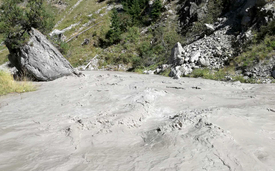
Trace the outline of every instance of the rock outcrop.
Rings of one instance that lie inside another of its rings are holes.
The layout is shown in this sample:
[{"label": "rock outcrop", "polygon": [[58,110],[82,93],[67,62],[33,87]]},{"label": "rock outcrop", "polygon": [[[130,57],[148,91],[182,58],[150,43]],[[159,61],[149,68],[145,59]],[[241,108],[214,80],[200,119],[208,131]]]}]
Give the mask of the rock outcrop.
[{"label": "rock outcrop", "polygon": [[[266,0],[253,0],[249,1],[243,0],[230,0],[223,4],[222,15],[213,24],[204,23],[205,29],[203,29],[199,36],[195,35],[188,40],[186,46],[182,46],[178,42],[172,50],[170,58],[170,63],[172,66],[170,76],[177,78],[192,73],[193,69],[204,67],[215,69],[223,68],[229,60],[233,58],[237,53],[242,51],[241,47],[253,37],[251,32],[252,28],[265,24],[275,19],[275,2],[271,2]],[[201,20],[208,15],[209,9],[207,4],[211,1],[203,0],[198,1],[192,0],[187,0],[180,6],[179,17],[182,29],[187,30],[192,30],[192,27],[196,22]],[[249,73],[244,75],[251,77],[265,77],[270,76],[273,71],[272,68],[275,64],[272,59],[269,61],[264,61],[251,68],[246,69],[244,72]]]},{"label": "rock outcrop", "polygon": [[30,37],[29,42],[16,51],[10,50],[9,61],[17,68],[19,72],[32,76],[35,80],[40,81],[50,81],[61,77],[75,74],[79,74],[63,56],[47,39],[44,35],[37,30],[33,28],[29,33]]},{"label": "rock outcrop", "polygon": [[233,36],[231,35],[227,35],[226,33],[229,27],[224,28],[216,31],[212,34],[183,47],[180,45],[179,41],[172,50],[170,59],[170,63],[173,65],[170,76],[174,77],[175,75],[177,78],[180,76],[191,74],[193,69],[196,69],[202,67],[206,67],[214,69],[218,69],[223,67],[225,63],[229,58],[233,56],[234,50],[232,46],[232,42]]},{"label": "rock outcrop", "polygon": [[268,60],[260,61],[252,67],[246,68],[243,71],[243,75],[252,78],[257,78],[261,77],[262,78],[266,78],[272,76],[274,79],[275,77],[275,56],[274,56]]}]

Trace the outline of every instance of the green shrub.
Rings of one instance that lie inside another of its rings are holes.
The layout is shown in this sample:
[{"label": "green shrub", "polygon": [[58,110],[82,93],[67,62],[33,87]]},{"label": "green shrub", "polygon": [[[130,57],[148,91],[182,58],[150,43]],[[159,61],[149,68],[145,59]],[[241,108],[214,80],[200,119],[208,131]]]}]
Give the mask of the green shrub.
[{"label": "green shrub", "polygon": [[236,66],[241,68],[250,67],[259,62],[270,58],[274,55],[275,45],[275,36],[266,35],[264,39],[258,42],[248,45],[248,47],[238,56],[233,60]]},{"label": "green shrub", "polygon": [[146,11],[148,8],[149,0],[122,0],[123,8],[128,15],[131,16],[133,26],[141,23],[143,17],[144,18],[146,15]]},{"label": "green shrub", "polygon": [[138,41],[140,37],[140,32],[138,27],[130,27],[128,30],[125,40],[126,42],[128,41],[132,43],[136,43],[134,44],[138,43]]},{"label": "green shrub", "polygon": [[5,44],[10,50],[19,48],[28,41],[28,32],[33,28],[39,29],[42,33],[46,33],[51,30],[54,25],[53,18],[51,14],[47,9],[45,2],[42,0],[28,0],[25,6],[21,5],[24,0],[4,0],[0,8],[1,9],[0,18],[0,32],[5,35]]},{"label": "green shrub", "polygon": [[151,18],[152,16],[153,21],[155,21],[160,17],[162,8],[162,4],[161,0],[155,0],[152,7]]}]

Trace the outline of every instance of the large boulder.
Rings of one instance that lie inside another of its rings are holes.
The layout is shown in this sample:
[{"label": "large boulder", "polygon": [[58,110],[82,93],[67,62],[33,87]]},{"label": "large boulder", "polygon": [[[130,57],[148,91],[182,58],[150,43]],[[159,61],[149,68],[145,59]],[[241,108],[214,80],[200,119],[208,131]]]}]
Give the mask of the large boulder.
[{"label": "large boulder", "polygon": [[19,72],[27,74],[32,76],[38,81],[50,81],[61,77],[76,74],[80,74],[72,66],[63,56],[58,50],[58,49],[53,46],[50,41],[48,41],[46,37],[36,29],[31,29],[33,30],[29,31],[30,38],[27,44],[26,44],[19,49],[15,50],[10,50],[9,60],[18,70]]},{"label": "large boulder", "polygon": [[178,41],[175,46],[173,48],[171,52],[170,63],[174,65],[178,65],[183,64],[184,60],[183,54],[184,52],[182,46]]}]

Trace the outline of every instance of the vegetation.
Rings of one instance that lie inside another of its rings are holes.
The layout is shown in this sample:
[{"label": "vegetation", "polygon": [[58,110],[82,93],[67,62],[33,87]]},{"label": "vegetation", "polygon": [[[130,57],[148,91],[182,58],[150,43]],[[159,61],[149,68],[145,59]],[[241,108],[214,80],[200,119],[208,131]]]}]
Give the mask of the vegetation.
[{"label": "vegetation", "polygon": [[38,29],[44,33],[46,33],[52,29],[54,23],[53,18],[47,9],[43,0],[28,0],[26,5],[22,5],[25,0],[4,0],[0,8],[2,12],[0,14],[0,33],[4,34],[5,39],[4,41],[6,45],[9,49],[16,49],[20,47],[28,41],[28,31],[30,31],[32,27]]},{"label": "vegetation", "polygon": [[[201,8],[201,12],[200,16],[194,15],[190,16],[189,12],[184,9],[182,9],[178,10],[179,19],[182,23],[182,27],[181,31],[184,36],[185,36],[187,40],[194,40],[194,38],[203,36],[207,33],[207,29],[205,25],[205,23],[212,24],[216,21],[219,16],[223,14],[224,11],[227,6],[228,0],[212,0],[207,2],[203,1],[196,1],[197,7]],[[181,6],[184,7],[184,5],[182,4],[190,3],[189,1],[185,0],[181,0],[177,3]],[[203,6],[207,6],[207,13],[204,13],[202,9]],[[186,21],[187,17],[190,17],[190,21],[193,21],[186,24]]]},{"label": "vegetation", "polygon": [[162,8],[162,4],[161,0],[155,0],[153,4],[151,15],[154,22],[155,21],[160,17]]},{"label": "vegetation", "polygon": [[191,77],[198,78],[198,77],[206,79],[216,80],[221,81],[225,81],[229,80],[225,77],[231,78],[230,81],[239,81],[242,83],[257,83],[257,80],[250,78],[246,78],[240,75],[235,75],[234,72],[234,68],[230,67],[226,67],[228,68],[225,68],[217,70],[211,70],[207,68],[201,69],[196,69],[188,76]]},{"label": "vegetation", "polygon": [[148,18],[148,14],[146,13],[149,7],[149,0],[124,0],[122,1],[123,7],[124,11],[125,10],[127,16],[128,14],[131,18],[131,24],[130,26],[136,25],[144,23],[146,23],[146,19]]},{"label": "vegetation", "polygon": [[271,57],[275,55],[275,21],[271,21],[267,26],[262,26],[259,30],[259,31],[254,33],[254,37],[252,41],[247,46],[242,53],[233,60],[231,65],[234,65],[239,68],[243,68],[250,67],[259,62],[262,61],[270,59]]},{"label": "vegetation", "polygon": [[[99,55],[101,61],[100,64],[102,66],[122,64],[128,65],[128,67],[141,68],[157,65],[161,61],[165,61],[167,56],[169,56],[172,47],[176,42],[180,40],[180,35],[178,35],[176,27],[176,21],[171,22],[165,27],[160,27],[156,29],[148,29],[148,33],[140,34],[149,23],[157,22],[158,18],[156,17],[162,9],[162,5],[153,4],[152,6],[148,6],[148,1],[129,1],[125,0],[119,1],[125,6],[123,10],[114,9],[110,12],[108,12],[106,7],[108,3],[115,3],[110,1],[101,1],[99,4],[94,1],[88,1],[82,2],[70,12],[70,11],[76,2],[75,0],[67,1],[65,0],[68,5],[64,11],[58,11],[57,20],[61,20],[58,23],[57,29],[61,30],[73,24],[80,23],[64,33],[68,40],[71,37],[84,30],[82,26],[88,23],[94,24],[99,23],[98,25],[92,28],[83,34],[80,35],[66,45],[68,49],[65,56],[74,67],[87,64],[95,55]],[[89,39],[90,41],[87,45],[81,46],[84,39]],[[155,18],[152,14],[152,9],[155,5]],[[162,34],[161,31],[167,31]],[[63,18],[59,16],[64,16],[64,20]]]},{"label": "vegetation", "polygon": [[139,27],[151,24],[152,21],[156,21],[160,16],[162,7],[162,4],[160,0],[155,0],[152,6],[152,8],[151,12],[147,12],[149,11],[149,0],[124,0],[122,1],[124,12],[118,14],[117,9],[113,9],[112,12],[111,21],[111,25],[110,29],[106,35],[106,38],[111,45],[119,43],[121,40],[121,34],[128,31],[129,29],[130,31],[132,27]]},{"label": "vegetation", "polygon": [[109,41],[112,44],[120,42],[121,38],[122,31],[124,26],[122,20],[119,19],[118,13],[116,9],[113,9],[111,21],[111,27],[106,36],[106,37]]},{"label": "vegetation", "polygon": [[0,96],[3,95],[10,93],[16,92],[17,93],[21,93],[25,92],[34,91],[36,89],[34,85],[30,83],[25,81],[19,82],[14,81],[13,77],[10,74],[0,70]]},{"label": "vegetation", "polygon": [[254,43],[248,46],[248,48],[242,53],[238,56],[239,57],[234,58],[234,63],[237,67],[242,68],[250,67],[257,63],[258,63],[261,61],[266,60],[270,58],[275,55],[275,51],[274,53],[275,47],[275,36],[271,36],[267,35],[262,41]]}]

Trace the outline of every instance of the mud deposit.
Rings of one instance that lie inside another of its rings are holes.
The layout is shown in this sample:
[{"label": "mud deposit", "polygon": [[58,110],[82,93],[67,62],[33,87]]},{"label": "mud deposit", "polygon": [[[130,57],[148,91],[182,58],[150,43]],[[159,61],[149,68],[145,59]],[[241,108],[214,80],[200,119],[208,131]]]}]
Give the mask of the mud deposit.
[{"label": "mud deposit", "polygon": [[101,171],[178,171],[258,171],[275,170],[275,88],[274,84],[264,85],[258,85],[220,82],[200,79],[184,78],[177,80],[165,77],[115,72],[86,72],[84,77],[65,77],[52,82],[40,83],[37,91],[28,93],[8,95],[0,98],[0,170],[7,171],[90,171],[94,170]]}]

